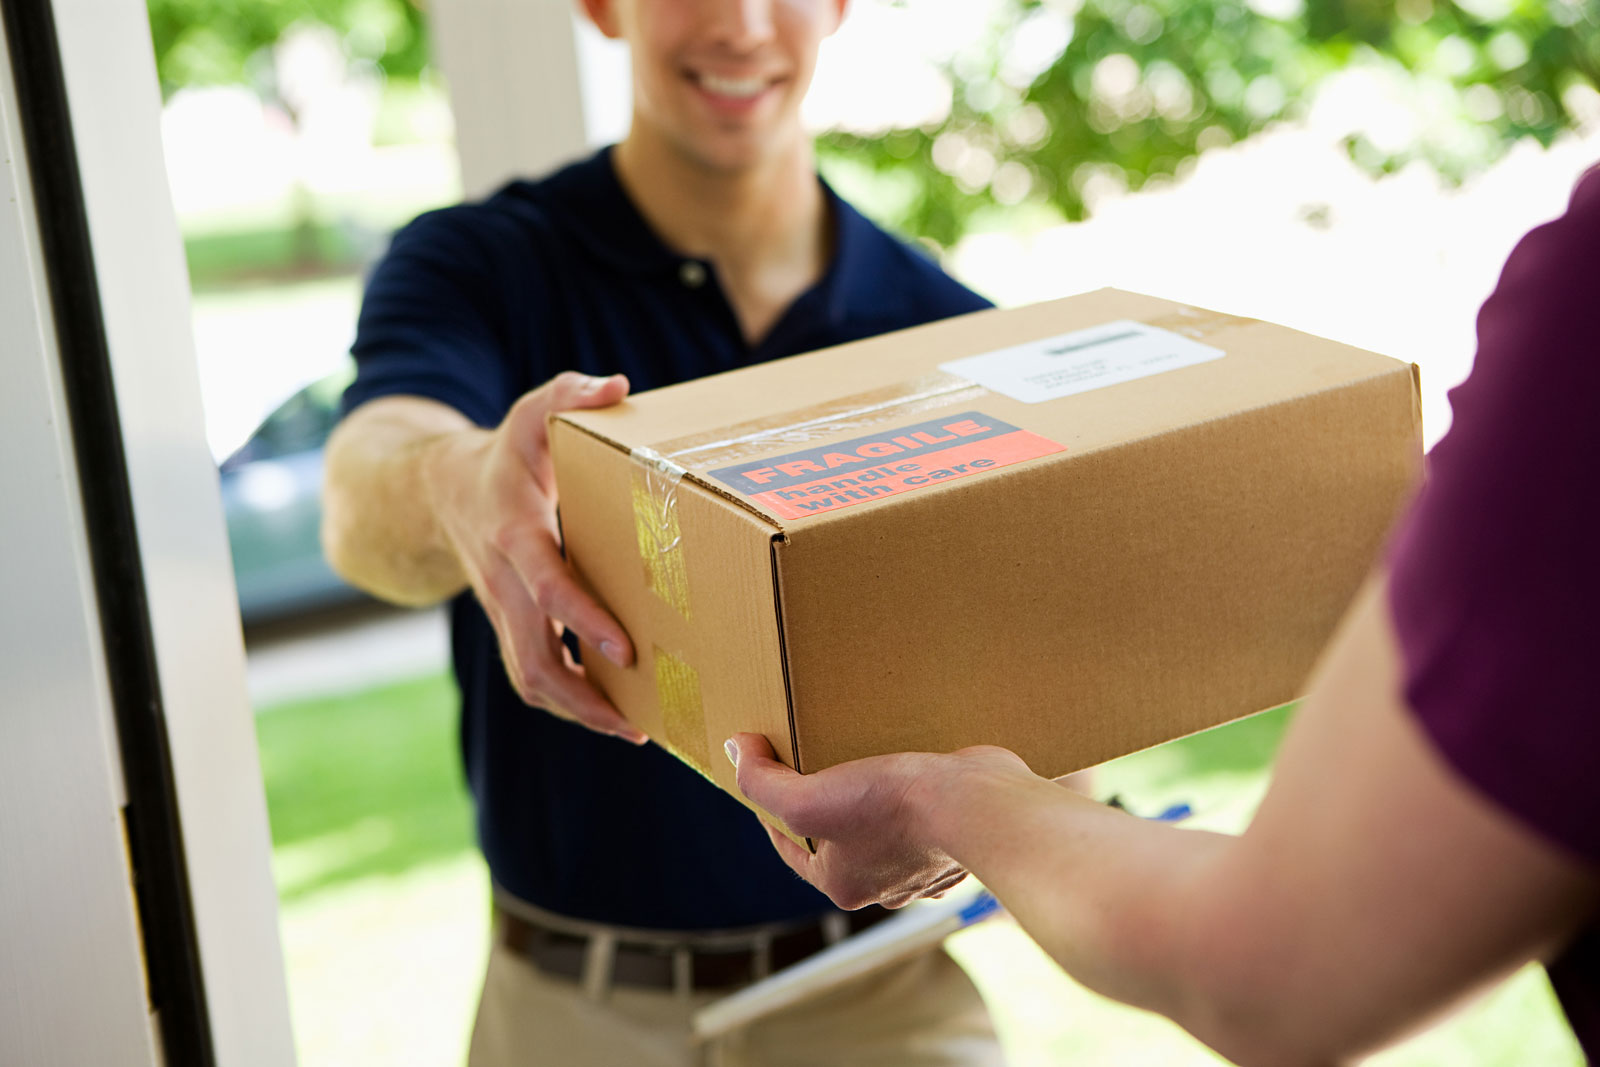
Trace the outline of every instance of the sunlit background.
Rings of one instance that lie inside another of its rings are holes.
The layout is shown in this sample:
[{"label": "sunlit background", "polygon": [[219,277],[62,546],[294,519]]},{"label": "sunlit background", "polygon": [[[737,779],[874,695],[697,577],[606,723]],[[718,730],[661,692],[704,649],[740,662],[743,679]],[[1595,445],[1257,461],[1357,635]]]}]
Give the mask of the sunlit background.
[{"label": "sunlit background", "polygon": [[[1290,325],[1421,364],[1428,441],[1448,428],[1447,392],[1470,368],[1474,314],[1517,236],[1560,211],[1579,173],[1600,158],[1600,6],[1592,0],[1400,0],[1392,4],[1213,0],[855,0],[843,29],[827,44],[807,112],[828,180],[876,219],[921,242],[957,276],[1005,306],[1113,285]],[[459,1063],[486,950],[488,890],[459,770],[440,614],[301,613],[325,601],[311,537],[320,442],[345,375],[363,273],[400,223],[462,195],[447,86],[430,59],[427,19],[405,0],[151,0],[169,176],[187,247],[209,442],[219,464],[250,442],[225,475],[273,832],[297,1042],[305,1065]],[[991,999],[1016,1064],[1213,1064],[1212,1057],[1164,1022],[1104,1002],[1067,981],[1012,926],[996,924],[962,935],[955,947]],[[1238,828],[1259,796],[1285,715],[1278,713],[1117,763],[1098,786],[1151,809],[1188,800],[1208,826]],[[1541,974],[1530,970],[1461,1017],[1379,1059],[1383,1064],[1578,1064]],[[595,144],[624,133],[629,101],[626,55],[591,31],[582,36],[584,109]]]}]

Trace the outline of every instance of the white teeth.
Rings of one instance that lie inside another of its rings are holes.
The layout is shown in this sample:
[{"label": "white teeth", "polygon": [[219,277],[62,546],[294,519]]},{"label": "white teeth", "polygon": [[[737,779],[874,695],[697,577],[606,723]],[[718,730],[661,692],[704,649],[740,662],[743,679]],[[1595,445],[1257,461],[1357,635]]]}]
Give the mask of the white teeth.
[{"label": "white teeth", "polygon": [[721,95],[739,98],[747,98],[755,96],[767,88],[767,82],[761,78],[729,78],[703,72],[699,77],[700,84],[707,90]]}]

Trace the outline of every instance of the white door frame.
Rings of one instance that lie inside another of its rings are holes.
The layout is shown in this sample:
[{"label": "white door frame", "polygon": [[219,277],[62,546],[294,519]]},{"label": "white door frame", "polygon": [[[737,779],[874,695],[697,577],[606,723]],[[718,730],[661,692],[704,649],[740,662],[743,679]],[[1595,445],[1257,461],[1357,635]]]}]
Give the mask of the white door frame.
[{"label": "white door frame", "polygon": [[[6,32],[0,65],[0,373],[0,685],[0,1060],[10,1064],[293,1064],[265,804],[244,677],[244,656],[214,463],[206,444],[189,317],[187,275],[161,154],[159,98],[146,10],[141,0],[0,0]],[[148,1016],[146,974],[160,1013]]]},{"label": "white door frame", "polygon": [[631,111],[631,79],[627,47],[605,39],[577,11],[576,0],[438,0],[427,7],[431,42],[450,95],[463,191],[470,200],[485,196],[511,178],[538,175],[601,144],[617,141],[627,132]]},{"label": "white door frame", "polygon": [[121,814],[125,802],[105,671],[85,531],[40,254],[31,185],[21,148],[18,107],[7,50],[0,47],[0,370],[5,379],[0,395],[0,654],[0,968],[0,1062],[63,1066],[86,1063],[147,1065],[154,1062],[131,874],[122,842]]}]

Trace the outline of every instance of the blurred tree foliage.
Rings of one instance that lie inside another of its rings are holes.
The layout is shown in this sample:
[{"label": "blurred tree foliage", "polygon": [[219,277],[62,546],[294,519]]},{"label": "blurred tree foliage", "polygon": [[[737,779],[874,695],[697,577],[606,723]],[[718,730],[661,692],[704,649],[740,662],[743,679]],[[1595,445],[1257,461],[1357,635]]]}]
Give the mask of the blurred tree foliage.
[{"label": "blurred tree foliage", "polygon": [[[335,37],[348,74],[364,68],[390,78],[416,79],[428,62],[422,11],[408,0],[147,0],[157,71],[164,97],[186,87],[233,84],[249,85],[262,99],[276,104],[295,127],[302,122],[303,90],[296,90],[279,64],[280,45],[294,29],[303,28]],[[329,256],[326,239],[311,192],[297,172],[292,189],[293,228],[290,237],[291,269],[297,272],[349,265]],[[199,267],[191,245],[191,270]]]},{"label": "blurred tree foliage", "polygon": [[159,78],[166,96],[186,86],[247,83],[268,99],[278,97],[272,49],[289,29],[298,25],[324,26],[340,36],[346,56],[352,64],[370,64],[390,77],[416,78],[428,59],[422,11],[408,0],[147,0]]},{"label": "blurred tree foliage", "polygon": [[880,134],[836,132],[823,139],[823,154],[866,164],[901,190],[899,217],[883,220],[948,246],[987,208],[1037,204],[1071,220],[1083,218],[1098,188],[1134,188],[1182,174],[1202,151],[1245,138],[1276,121],[1303,114],[1316,88],[1334,74],[1361,65],[1410,99],[1415,118],[1401,131],[1352,130],[1345,142],[1354,161],[1373,172],[1391,171],[1419,158],[1453,181],[1462,179],[1526,136],[1547,144],[1600,100],[1600,0],[1003,0],[988,32],[947,64],[952,96],[949,115],[935,126]]}]

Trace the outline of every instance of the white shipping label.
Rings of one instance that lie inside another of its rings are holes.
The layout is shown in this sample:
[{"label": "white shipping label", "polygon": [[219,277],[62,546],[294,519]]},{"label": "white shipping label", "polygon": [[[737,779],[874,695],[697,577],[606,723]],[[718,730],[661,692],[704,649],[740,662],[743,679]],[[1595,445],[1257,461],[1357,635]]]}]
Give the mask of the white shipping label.
[{"label": "white shipping label", "polygon": [[1036,403],[1085,392],[1220,358],[1224,351],[1140,322],[1122,320],[940,364],[941,370],[966,378],[992,391],[1026,403]]}]

